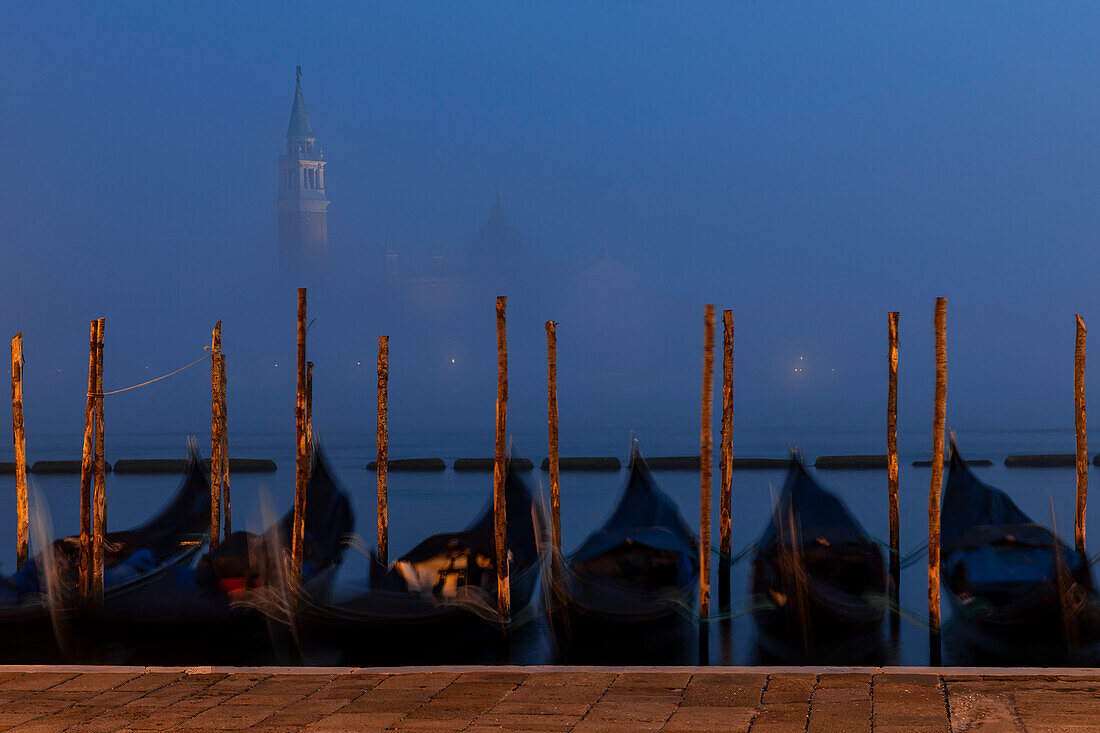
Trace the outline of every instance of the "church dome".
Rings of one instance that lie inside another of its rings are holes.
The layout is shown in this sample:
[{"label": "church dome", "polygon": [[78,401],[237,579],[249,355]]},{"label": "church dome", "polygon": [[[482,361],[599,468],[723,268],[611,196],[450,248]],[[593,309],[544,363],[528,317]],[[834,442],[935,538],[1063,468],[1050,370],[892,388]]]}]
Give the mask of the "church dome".
[{"label": "church dome", "polygon": [[498,193],[487,223],[473,235],[468,255],[468,259],[471,266],[482,271],[497,272],[514,269],[526,265],[529,260],[529,253],[523,235],[507,223]]}]

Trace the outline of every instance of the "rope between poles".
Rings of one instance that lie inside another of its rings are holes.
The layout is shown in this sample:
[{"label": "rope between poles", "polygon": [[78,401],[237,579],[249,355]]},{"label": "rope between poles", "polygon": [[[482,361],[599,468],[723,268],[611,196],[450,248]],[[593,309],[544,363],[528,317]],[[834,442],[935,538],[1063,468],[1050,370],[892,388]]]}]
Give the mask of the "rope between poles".
[{"label": "rope between poles", "polygon": [[124,388],[107,392],[99,393],[89,392],[86,396],[93,397],[99,397],[112,395],[125,392],[149,385],[175,375],[197,364],[210,357],[213,352],[209,352],[193,362],[177,369],[171,372],[150,380]]}]

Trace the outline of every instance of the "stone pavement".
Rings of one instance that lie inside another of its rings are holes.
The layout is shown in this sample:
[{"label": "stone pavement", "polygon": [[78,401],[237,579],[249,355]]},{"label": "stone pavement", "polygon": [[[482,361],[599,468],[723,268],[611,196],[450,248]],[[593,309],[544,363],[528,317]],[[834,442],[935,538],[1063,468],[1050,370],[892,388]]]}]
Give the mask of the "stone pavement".
[{"label": "stone pavement", "polygon": [[262,668],[0,667],[0,730],[27,731],[302,731],[527,731],[708,733],[722,731],[843,731],[1049,731],[1100,730],[1100,670],[986,670],[898,668],[685,668],[481,667],[377,669]]}]

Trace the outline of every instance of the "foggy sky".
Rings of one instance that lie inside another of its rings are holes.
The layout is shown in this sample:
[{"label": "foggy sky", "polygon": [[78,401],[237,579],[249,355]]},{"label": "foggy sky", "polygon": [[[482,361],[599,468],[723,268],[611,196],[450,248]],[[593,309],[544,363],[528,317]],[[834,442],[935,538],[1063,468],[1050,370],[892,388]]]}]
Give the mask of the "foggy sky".
[{"label": "foggy sky", "polygon": [[[524,234],[537,267],[586,262],[606,250],[637,273],[639,286],[627,299],[584,302],[522,282],[510,290],[513,426],[536,428],[545,420],[545,319],[559,320],[562,421],[565,429],[693,428],[698,422],[703,303],[736,310],[736,425],[881,425],[885,408],[886,311],[901,310],[901,420],[903,431],[930,423],[933,379],[931,316],[935,295],[949,296],[949,423],[969,428],[1071,428],[1074,312],[1100,330],[1097,235],[1100,218],[1100,8],[1086,3],[617,3],[191,4],[132,3],[88,6],[42,3],[8,6],[0,47],[0,136],[5,152],[0,183],[0,243],[6,264],[0,294],[0,333],[25,332],[27,429],[80,434],[89,318],[107,316],[105,386],[118,389],[200,357],[216,319],[225,323],[231,428],[293,433],[294,290],[269,275],[275,255],[276,156],[283,144],[297,63],[315,135],[326,150],[333,279],[310,292],[318,425],[333,431],[373,429],[375,337],[390,334],[392,430],[492,430],[495,373],[493,292],[478,292],[446,312],[410,311],[374,286],[383,241],[422,247],[432,239],[459,257],[500,193],[511,224]],[[160,387],[119,396],[108,403],[108,431],[206,430],[209,424],[208,370],[203,365]]]}]

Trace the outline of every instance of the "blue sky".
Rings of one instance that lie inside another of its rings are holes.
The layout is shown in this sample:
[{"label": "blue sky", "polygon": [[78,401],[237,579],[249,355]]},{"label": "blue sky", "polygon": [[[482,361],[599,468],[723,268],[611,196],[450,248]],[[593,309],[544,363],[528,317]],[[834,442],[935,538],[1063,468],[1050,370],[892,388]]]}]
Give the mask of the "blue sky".
[{"label": "blue sky", "polygon": [[[298,63],[315,134],[327,150],[331,245],[346,253],[374,253],[386,236],[407,244],[431,240],[459,252],[483,221],[498,187],[509,215],[541,263],[582,261],[606,244],[667,307],[646,326],[675,380],[659,403],[672,421],[688,421],[697,400],[699,319],[705,301],[737,310],[745,419],[876,424],[881,415],[886,310],[902,310],[903,406],[919,425],[931,414],[931,310],[935,295],[950,297],[951,420],[974,425],[1071,426],[1073,313],[1100,314],[1096,272],[1100,155],[1100,7],[1080,2],[854,3],[721,2],[185,4],[10,5],[0,47],[0,134],[6,153],[0,184],[0,242],[10,269],[0,296],[0,324],[27,333],[28,377],[41,366],[37,421],[68,431],[79,408],[87,319],[108,315],[108,366],[121,382],[190,361],[218,317],[226,320],[227,353],[241,366],[236,411],[245,425],[272,426],[282,413],[271,404],[292,381],[261,374],[260,365],[292,354],[293,292],[251,284],[251,273],[274,256],[275,158],[282,143]],[[401,336],[423,325],[381,309],[355,309],[354,290],[321,298],[333,365],[372,353],[374,334],[390,331],[400,358]],[[555,316],[554,303],[525,304],[521,286],[511,295],[530,348],[514,357],[536,374],[542,321]],[[167,411],[200,425],[202,410],[171,395],[134,403],[115,423],[137,429]],[[845,376],[796,388],[784,371],[801,354]],[[334,394],[329,408],[334,424],[365,427],[373,414],[348,416]],[[365,388],[367,382],[333,368],[334,392]],[[462,317],[491,333],[492,302]],[[433,409],[410,396],[406,419],[414,423]],[[625,397],[649,397],[642,378],[623,387]],[[407,390],[432,374],[409,366]],[[532,425],[540,393],[531,377]],[[583,416],[591,394],[572,405]],[[178,389],[202,390],[200,377]],[[429,345],[406,358],[432,356]],[[492,353],[481,364],[491,380]]]}]

